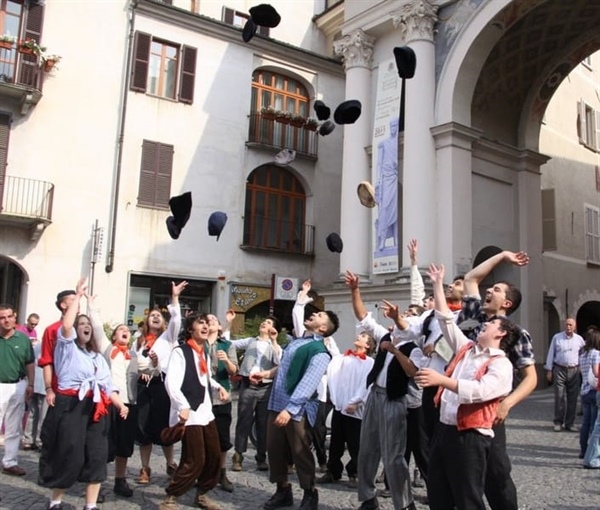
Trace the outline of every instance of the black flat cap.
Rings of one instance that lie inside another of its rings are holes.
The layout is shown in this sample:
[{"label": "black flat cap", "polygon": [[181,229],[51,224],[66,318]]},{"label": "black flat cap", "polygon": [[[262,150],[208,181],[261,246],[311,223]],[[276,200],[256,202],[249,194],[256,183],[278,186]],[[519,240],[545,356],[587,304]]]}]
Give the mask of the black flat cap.
[{"label": "black flat cap", "polygon": [[208,221],[208,232],[210,236],[216,236],[218,241],[221,234],[226,224],[227,220],[227,214],[223,212],[217,211],[211,214]]},{"label": "black flat cap", "polygon": [[414,50],[406,45],[401,47],[395,47],[393,50],[396,62],[396,64],[400,78],[409,79],[414,76],[416,67],[416,56]]},{"label": "black flat cap", "polygon": [[326,136],[333,132],[335,128],[335,124],[331,121],[327,120],[320,126],[318,131],[321,136]]},{"label": "black flat cap", "polygon": [[326,105],[323,101],[319,100],[317,100],[314,104],[314,111],[316,112],[317,118],[319,121],[328,120],[331,114],[331,112],[330,108],[326,106]]},{"label": "black flat cap", "polygon": [[360,117],[361,113],[362,106],[359,100],[348,100],[340,104],[336,109],[334,113],[334,119],[337,124],[352,124]]},{"label": "black flat cap", "polygon": [[191,214],[192,202],[191,192],[186,192],[181,195],[170,198],[169,204],[172,214],[166,220],[167,229],[169,234],[172,239],[178,239],[179,235],[189,219]]},{"label": "black flat cap", "polygon": [[243,28],[242,37],[244,42],[249,42],[254,36],[256,32],[258,27],[257,26],[253,21],[252,19],[248,19],[245,24]]},{"label": "black flat cap", "polygon": [[281,20],[281,16],[277,12],[271,5],[267,4],[261,4],[256,6],[249,9],[250,16],[256,25],[272,28],[274,28],[278,26]]},{"label": "black flat cap", "polygon": [[326,239],[326,243],[328,248],[331,252],[335,252],[340,253],[343,251],[343,241],[337,233],[330,233]]}]

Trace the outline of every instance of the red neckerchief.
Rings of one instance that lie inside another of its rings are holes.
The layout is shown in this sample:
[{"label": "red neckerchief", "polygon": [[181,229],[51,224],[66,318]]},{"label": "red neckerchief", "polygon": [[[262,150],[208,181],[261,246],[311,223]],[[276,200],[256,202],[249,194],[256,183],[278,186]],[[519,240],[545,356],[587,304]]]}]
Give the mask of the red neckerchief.
[{"label": "red neckerchief", "polygon": [[199,345],[192,339],[187,339],[186,344],[195,351],[199,358],[199,365],[201,375],[207,374],[208,369],[207,368],[207,364],[203,346]]},{"label": "red neckerchief", "polygon": [[119,344],[115,343],[112,348],[110,358],[113,359],[117,356],[119,352],[121,352],[126,360],[130,360],[131,356],[128,345],[126,344]]},{"label": "red neckerchief", "polygon": [[156,340],[157,340],[157,336],[155,334],[148,332],[145,336],[145,349],[151,350],[153,346]]},{"label": "red neckerchief", "polygon": [[460,311],[462,308],[462,303],[455,304],[450,302],[447,302],[447,305],[450,310],[454,312],[455,311]]},{"label": "red neckerchief", "polygon": [[359,353],[355,352],[350,349],[349,349],[345,351],[344,355],[347,356],[354,356],[364,360],[366,359],[366,355],[363,353]]}]

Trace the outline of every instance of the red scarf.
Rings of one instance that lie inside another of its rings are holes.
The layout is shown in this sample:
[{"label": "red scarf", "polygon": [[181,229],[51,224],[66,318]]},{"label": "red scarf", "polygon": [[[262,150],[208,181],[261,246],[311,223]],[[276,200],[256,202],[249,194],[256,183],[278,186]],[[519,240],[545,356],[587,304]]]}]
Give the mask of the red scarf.
[{"label": "red scarf", "polygon": [[124,344],[119,344],[115,343],[113,346],[111,353],[110,358],[113,359],[117,356],[119,352],[121,352],[126,360],[130,360],[131,356],[128,345]]},{"label": "red scarf", "polygon": [[207,365],[206,358],[204,352],[204,348],[202,345],[198,345],[194,340],[188,339],[186,342],[189,347],[198,355],[199,359],[199,366],[201,375],[207,374],[208,368],[207,370]]},{"label": "red scarf", "polygon": [[154,344],[157,339],[156,335],[152,333],[147,333],[145,336],[145,348],[149,350],[152,349],[152,348]]},{"label": "red scarf", "polygon": [[462,303],[454,304],[456,303],[447,302],[447,305],[450,310],[454,312],[455,311],[460,311],[462,308]]},{"label": "red scarf", "polygon": [[355,352],[350,349],[349,349],[345,351],[344,355],[347,356],[354,356],[364,360],[366,359],[366,355],[363,353],[359,353]]}]

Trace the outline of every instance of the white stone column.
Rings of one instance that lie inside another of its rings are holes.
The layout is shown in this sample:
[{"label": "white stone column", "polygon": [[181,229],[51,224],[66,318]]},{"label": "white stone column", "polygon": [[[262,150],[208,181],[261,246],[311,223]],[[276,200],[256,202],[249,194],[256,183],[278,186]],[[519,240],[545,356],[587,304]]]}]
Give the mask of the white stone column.
[{"label": "white stone column", "polygon": [[[435,82],[435,49],[433,37],[437,7],[428,0],[413,0],[391,15],[394,25],[400,28],[403,33],[404,44],[413,49],[416,56],[416,71],[414,77],[406,80],[406,87],[403,173],[402,241],[405,245],[411,237],[419,240],[419,259],[424,265],[437,259],[437,240],[435,190],[435,151],[434,140],[430,130],[434,124]],[[408,261],[403,256],[403,266],[408,266]]]},{"label": "white stone column", "polygon": [[447,272],[447,280],[459,275],[463,275],[471,269],[472,256],[472,144],[483,135],[481,131],[455,123],[450,123],[434,127],[431,131],[434,137],[436,150],[436,185],[433,191],[434,200],[437,211],[436,227],[437,243],[438,248],[434,262],[440,262],[445,265]]},{"label": "white stone column", "polygon": [[354,124],[344,126],[343,154],[343,168],[341,188],[341,208],[340,235],[344,243],[344,249],[340,256],[340,272],[350,269],[360,275],[370,275],[371,230],[371,210],[360,205],[356,192],[358,184],[364,180],[370,180],[370,158],[364,149],[371,144],[371,68],[374,39],[358,29],[334,43],[334,52],[343,56],[346,73],[346,86],[345,91],[346,99],[360,100],[362,107],[362,113],[358,121]]}]

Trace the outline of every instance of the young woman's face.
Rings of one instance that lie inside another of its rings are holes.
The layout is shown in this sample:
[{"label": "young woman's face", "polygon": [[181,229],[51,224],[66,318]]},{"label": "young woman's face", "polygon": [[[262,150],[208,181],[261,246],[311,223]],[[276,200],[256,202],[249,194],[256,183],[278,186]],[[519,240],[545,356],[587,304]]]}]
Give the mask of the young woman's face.
[{"label": "young woman's face", "polygon": [[82,344],[87,344],[91,340],[92,334],[92,326],[90,321],[88,317],[84,316],[81,316],[77,318],[75,327],[77,335],[78,341]]},{"label": "young woman's face", "polygon": [[164,318],[161,313],[157,310],[153,310],[148,317],[148,326],[150,331],[154,331],[159,330],[164,326],[165,322]]},{"label": "young woman's face", "polygon": [[131,335],[128,327],[124,325],[119,325],[115,331],[112,338],[113,342],[124,345],[126,345],[129,343]]}]

